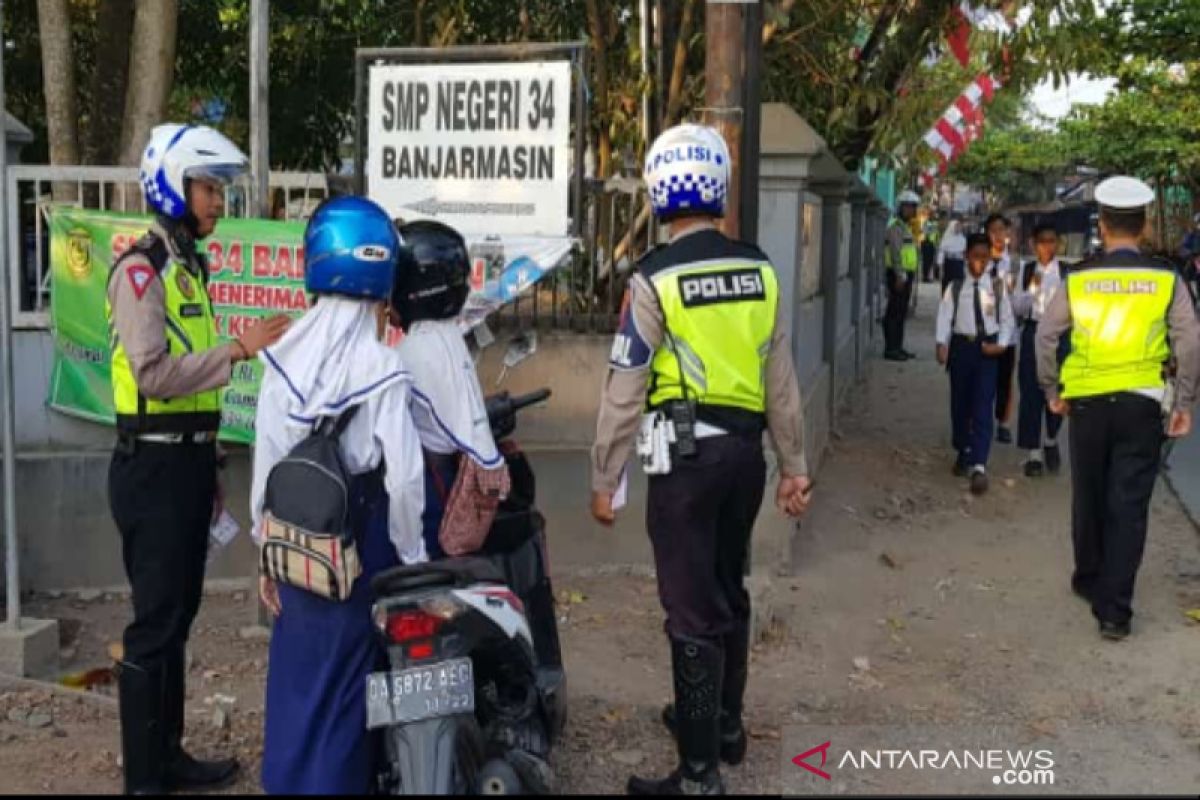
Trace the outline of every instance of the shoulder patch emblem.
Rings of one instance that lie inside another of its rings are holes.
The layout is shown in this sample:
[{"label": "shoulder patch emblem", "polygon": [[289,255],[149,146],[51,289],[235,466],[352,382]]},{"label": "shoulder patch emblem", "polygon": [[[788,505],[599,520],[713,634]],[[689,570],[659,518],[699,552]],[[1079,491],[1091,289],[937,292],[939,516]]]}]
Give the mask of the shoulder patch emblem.
[{"label": "shoulder patch emblem", "polygon": [[126,273],[135,294],[137,300],[141,300],[145,294],[150,283],[155,276],[155,272],[152,266],[141,264],[136,264],[127,268]]}]

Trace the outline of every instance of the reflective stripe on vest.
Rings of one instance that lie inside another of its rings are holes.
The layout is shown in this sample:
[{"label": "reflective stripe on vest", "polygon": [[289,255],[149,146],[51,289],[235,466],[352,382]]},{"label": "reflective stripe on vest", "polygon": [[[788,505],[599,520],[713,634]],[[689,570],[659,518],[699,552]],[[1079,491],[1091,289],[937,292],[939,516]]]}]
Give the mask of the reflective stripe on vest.
[{"label": "reflective stripe on vest", "polygon": [[[920,259],[919,253],[911,227],[900,219],[893,219],[890,227],[899,227],[902,235],[902,244],[899,249],[900,269],[911,273],[917,271]],[[885,264],[887,268],[894,269],[892,248],[888,245],[885,249]]]},{"label": "reflective stripe on vest", "polygon": [[[119,429],[131,432],[192,432],[200,430],[216,430],[220,422],[221,390],[216,389],[169,399],[155,399],[144,397],[139,390],[123,344],[119,339],[112,324],[112,305],[106,301],[106,312],[110,325],[112,349],[111,369],[114,404]],[[172,358],[205,351],[217,345],[217,335],[211,302],[203,282],[176,261],[170,259],[159,274],[165,290],[165,320],[164,331],[169,354]]]},{"label": "reflective stripe on vest", "polygon": [[655,407],[667,401],[685,398],[681,382],[686,380],[687,398],[702,405],[729,406],[760,413],[765,412],[765,362],[774,330],[778,296],[776,273],[768,262],[731,258],[690,264],[662,270],[650,277],[663,309],[668,336],[653,356],[649,405]]},{"label": "reflective stripe on vest", "polygon": [[1069,273],[1066,282],[1072,322],[1071,351],[1061,369],[1062,397],[1073,398],[1135,390],[1161,388],[1164,384],[1162,369],[1170,354],[1167,338],[1166,318],[1172,299],[1176,275],[1172,271],[1147,265],[1141,268],[1091,268]]}]

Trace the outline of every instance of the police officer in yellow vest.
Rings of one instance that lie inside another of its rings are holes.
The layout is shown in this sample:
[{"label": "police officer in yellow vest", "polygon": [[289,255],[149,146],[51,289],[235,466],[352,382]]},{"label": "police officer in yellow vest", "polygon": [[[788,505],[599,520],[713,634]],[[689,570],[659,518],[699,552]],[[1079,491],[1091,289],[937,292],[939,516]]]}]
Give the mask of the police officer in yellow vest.
[{"label": "police officer in yellow vest", "polygon": [[[1056,292],[1038,325],[1036,343],[1039,379],[1053,413],[1069,414],[1072,481],[1072,527],[1075,561],[1072,589],[1090,603],[1103,637],[1117,641],[1129,635],[1135,581],[1146,539],[1149,504],[1159,468],[1164,437],[1182,437],[1190,432],[1200,370],[1200,329],[1186,289],[1171,264],[1143,254],[1139,248],[1154,191],[1138,179],[1123,176],[1106,179],[1095,188],[1105,253],[1068,269],[1060,291]],[[1172,353],[1178,363],[1174,392],[1168,391],[1163,370]],[[1060,369],[1057,354],[1058,340],[1069,331],[1070,352]]]},{"label": "police officer in yellow vest", "polygon": [[920,259],[919,253],[912,227],[919,203],[919,197],[910,190],[904,190],[898,197],[898,216],[892,219],[886,232],[884,254],[888,299],[883,322],[885,342],[884,358],[893,361],[905,361],[915,357],[913,353],[904,350],[904,329],[911,295],[914,290]]},{"label": "police officer in yellow vest", "polygon": [[776,503],[785,514],[799,517],[809,505],[811,486],[803,448],[801,402],[775,271],[759,248],[724,237],[713,222],[724,214],[730,162],[725,143],[715,129],[685,124],[662,133],[647,153],[645,176],[655,214],[669,226],[670,243],[647,254],[631,279],[604,386],[592,458],[593,516],[606,526],[614,521],[613,497],[634,447],[649,478],[647,521],[672,655],[675,703],[664,710],[664,721],[677,737],[680,767],[665,780],[629,779],[630,794],[722,793],[719,763],[740,764],[748,744],[741,718],[748,663],[750,600],[743,583],[750,535],[763,498],[766,475],[762,437],[770,431],[781,471]]},{"label": "police officer in yellow vest", "polygon": [[119,258],[110,273],[107,292],[112,354],[111,369],[119,440],[108,473],[110,508],[122,538],[123,559],[132,590],[134,619],[124,632],[124,656],[119,672],[120,713],[126,793],[155,793],[213,788],[233,781],[239,768],[235,760],[199,761],[180,747],[184,720],[185,645],[201,598],[209,531],[217,489],[217,431],[220,424],[220,388],[229,382],[233,363],[250,358],[281,335],[289,322],[282,316],[253,327],[231,344],[219,344],[207,287],[207,266],[196,244],[212,232],[223,209],[223,185],[246,170],[246,157],[220,133],[204,127],[165,124],[154,129],[143,156],[140,177],[147,201],[157,214],[150,232]]}]

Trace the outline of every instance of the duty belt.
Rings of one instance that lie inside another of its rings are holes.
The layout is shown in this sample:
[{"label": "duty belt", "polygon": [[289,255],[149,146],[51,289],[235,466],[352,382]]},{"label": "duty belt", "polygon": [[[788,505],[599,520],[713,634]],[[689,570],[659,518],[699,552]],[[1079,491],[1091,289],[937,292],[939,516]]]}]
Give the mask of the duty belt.
[{"label": "duty belt", "polygon": [[204,444],[216,442],[219,434],[215,431],[202,431],[189,433],[156,433],[134,434],[121,434],[122,439],[148,443],[177,445],[188,444]]}]

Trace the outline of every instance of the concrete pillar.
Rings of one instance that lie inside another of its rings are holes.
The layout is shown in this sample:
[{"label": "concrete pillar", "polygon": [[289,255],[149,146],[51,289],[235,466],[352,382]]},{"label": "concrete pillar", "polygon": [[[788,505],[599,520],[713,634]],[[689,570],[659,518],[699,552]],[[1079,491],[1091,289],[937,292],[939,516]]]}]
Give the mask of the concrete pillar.
[{"label": "concrete pillar", "polygon": [[866,260],[866,212],[867,190],[859,181],[850,191],[851,212],[850,217],[850,270],[852,289],[851,323],[855,331],[855,354],[854,359],[856,380],[864,379],[868,343],[871,339],[874,327],[871,315],[868,267]]},{"label": "concrete pillar", "polygon": [[841,219],[842,208],[848,197],[848,187],[844,181],[812,183],[809,187],[821,197],[821,241],[820,256],[821,290],[823,297],[822,358],[829,366],[830,373],[828,399],[830,428],[835,428],[840,395],[840,383],[845,380],[839,360],[843,324],[841,304],[842,243],[849,232],[842,230]]}]

